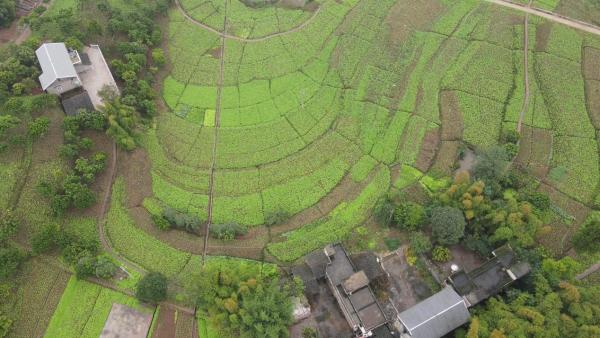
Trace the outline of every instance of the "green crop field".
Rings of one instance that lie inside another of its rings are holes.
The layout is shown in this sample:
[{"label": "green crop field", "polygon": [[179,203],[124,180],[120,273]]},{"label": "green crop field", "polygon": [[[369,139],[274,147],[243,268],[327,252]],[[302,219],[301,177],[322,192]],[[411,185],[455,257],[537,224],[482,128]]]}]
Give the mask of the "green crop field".
[{"label": "green crop field", "polygon": [[[515,128],[524,102],[523,17],[520,13],[477,1],[443,2],[437,7],[432,4],[408,5],[402,1],[321,1],[317,10],[301,12],[271,6],[266,9],[242,8],[239,2],[232,2],[228,9],[219,2],[187,0],[169,11],[168,41],[172,67],[164,81],[162,96],[171,112],[160,114],[154,127],[142,138],[152,163],[152,197],[144,204],[149,212],[156,215],[166,206],[195,215],[206,222],[210,209],[212,224],[236,223],[259,229],[272,214],[307,215],[326,200],[338,200],[338,206],[329,207],[319,216],[268,244],[268,251],[278,259],[290,261],[328,241],[341,239],[368,217],[374,202],[360,196],[380,196],[392,186],[403,189],[419,178],[404,170],[393,180],[383,178],[385,167],[401,166],[427,171],[441,157],[457,158],[455,153],[442,154],[422,163],[423,142],[450,133],[473,148],[497,145],[504,130]],[[523,116],[523,125],[553,131],[553,141],[548,168],[559,168],[562,176],[551,178],[552,185],[576,199],[590,202],[600,179],[593,128],[587,116],[584,78],[581,74],[581,51],[585,35],[532,17],[528,34],[532,36],[529,51],[530,95],[528,109]],[[329,227],[340,214],[356,215],[347,228],[317,241],[303,241],[303,250],[293,243]],[[400,9],[408,7],[408,12],[433,11],[426,20],[415,21],[407,31],[392,23],[411,16]],[[457,119],[444,114],[441,92],[452,96],[460,125],[443,124]],[[336,194],[352,184],[359,184],[363,192],[344,198]],[[214,30],[222,32],[227,10],[227,37],[221,38]],[[568,161],[569,156],[581,156],[581,161]]]},{"label": "green crop field", "polygon": [[45,333],[44,337],[48,338],[61,337],[96,337],[100,335],[104,326],[106,320],[114,303],[122,304],[146,313],[152,313],[153,309],[143,306],[134,298],[99,286],[85,281],[78,280],[73,276],[69,281]]}]

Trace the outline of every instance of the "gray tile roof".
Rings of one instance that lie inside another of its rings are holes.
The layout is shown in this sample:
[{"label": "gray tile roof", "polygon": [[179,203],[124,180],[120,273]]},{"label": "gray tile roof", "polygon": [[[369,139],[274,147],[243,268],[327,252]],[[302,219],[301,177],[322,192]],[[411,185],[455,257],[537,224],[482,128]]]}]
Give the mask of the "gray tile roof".
[{"label": "gray tile roof", "polygon": [[470,317],[466,304],[460,295],[450,286],[446,286],[444,289],[398,315],[402,323],[413,338],[438,338],[443,336],[468,322]]},{"label": "gray tile roof", "polygon": [[45,90],[53,84],[57,79],[78,77],[66,47],[64,43],[46,43],[36,50],[36,54],[43,72],[39,79],[43,90]]}]

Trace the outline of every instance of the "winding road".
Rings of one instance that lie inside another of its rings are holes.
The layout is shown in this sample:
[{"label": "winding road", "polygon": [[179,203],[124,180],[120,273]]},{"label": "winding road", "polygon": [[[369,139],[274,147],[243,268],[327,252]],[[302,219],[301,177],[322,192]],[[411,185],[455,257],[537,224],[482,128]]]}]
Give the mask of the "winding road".
[{"label": "winding road", "polygon": [[286,31],[273,33],[262,37],[254,38],[245,38],[225,33],[226,29],[222,32],[201,22],[194,18],[189,15],[186,11],[181,5],[179,0],[175,0],[175,4],[187,20],[200,27],[203,29],[218,35],[222,38],[252,43],[265,41],[276,37],[283,36],[300,31],[312,22],[321,11],[321,6],[319,6],[312,16],[301,24],[291,29]]}]

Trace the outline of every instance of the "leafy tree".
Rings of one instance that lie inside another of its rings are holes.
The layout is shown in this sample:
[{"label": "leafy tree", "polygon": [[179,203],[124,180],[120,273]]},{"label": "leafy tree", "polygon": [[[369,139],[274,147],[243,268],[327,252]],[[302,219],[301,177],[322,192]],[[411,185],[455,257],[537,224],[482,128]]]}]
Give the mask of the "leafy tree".
[{"label": "leafy tree", "polygon": [[0,312],[0,338],[3,338],[7,336],[12,326],[13,322],[12,320],[1,311]]},{"label": "leafy tree", "polygon": [[403,229],[408,230],[417,230],[423,223],[426,217],[425,210],[422,206],[416,203],[412,202],[405,202],[396,207],[394,211],[394,221],[397,225]]},{"label": "leafy tree", "polygon": [[448,262],[452,257],[450,250],[448,248],[440,246],[437,246],[433,249],[432,254],[432,258],[434,261],[443,263],[444,262]]},{"label": "leafy tree", "polygon": [[33,235],[31,242],[34,255],[35,254],[39,254],[47,252],[58,246],[61,240],[62,234],[62,230],[59,224],[48,224],[43,226],[40,231]]},{"label": "leafy tree", "polygon": [[20,119],[12,115],[0,115],[0,137],[4,135],[8,130],[13,128],[19,125],[21,121],[20,120]]},{"label": "leafy tree", "polygon": [[0,247],[0,279],[6,279],[11,277],[16,272],[20,265],[24,260],[25,256],[19,249],[9,246]]},{"label": "leafy tree", "polygon": [[167,279],[162,273],[156,272],[149,272],[139,281],[136,287],[135,294],[136,298],[144,302],[153,303],[157,303],[165,299],[167,295]]},{"label": "leafy tree", "polygon": [[39,138],[45,134],[48,130],[49,129],[50,121],[47,117],[40,117],[35,119],[28,124],[28,135],[31,139],[35,140]]},{"label": "leafy tree", "polygon": [[484,305],[476,307],[474,311],[474,319],[471,324],[468,337],[505,337],[509,335],[513,337],[547,337],[551,338],[568,337],[597,337],[600,333],[600,326],[597,319],[597,314],[600,304],[600,289],[597,285],[585,286],[579,286],[565,281],[555,284],[550,283],[545,272],[533,274],[533,284],[529,291],[514,290],[513,295],[506,299],[500,298],[493,298],[487,301]]},{"label": "leafy tree", "polygon": [[464,236],[465,227],[466,223],[463,214],[460,209],[451,207],[436,207],[431,210],[431,215],[429,220],[432,228],[432,234],[437,243],[444,245],[452,245],[458,243],[460,239]]},{"label": "leafy tree", "polygon": [[101,110],[108,120],[108,125],[107,134],[114,139],[118,146],[126,150],[133,150],[136,145],[134,138],[134,130],[137,119],[134,107],[122,103],[118,95],[104,91],[103,95],[104,101],[104,105]]},{"label": "leafy tree", "polygon": [[92,190],[84,183],[78,180],[67,180],[64,184],[64,188],[65,194],[71,202],[73,206],[79,209],[84,209],[89,207],[93,205],[96,201],[96,197]]},{"label": "leafy tree", "polygon": [[161,67],[166,63],[166,59],[164,54],[164,50],[160,48],[156,48],[152,50],[152,59],[155,65],[159,67]]},{"label": "leafy tree", "polygon": [[95,265],[95,276],[99,278],[107,279],[112,278],[115,274],[118,268],[110,258],[105,256],[101,256],[97,258]]},{"label": "leafy tree", "polygon": [[87,255],[80,258],[75,267],[76,277],[79,279],[84,279],[92,276],[95,274],[97,259],[91,255]]},{"label": "leafy tree", "polygon": [[551,204],[551,203],[550,199],[548,195],[544,193],[536,191],[529,193],[524,196],[526,200],[530,202],[536,208],[541,211],[546,211],[550,208]]},{"label": "leafy tree", "polygon": [[201,226],[201,222],[199,218],[194,215],[190,215],[183,213],[171,208],[166,208],[163,212],[163,217],[172,227],[186,231],[192,233],[196,233]]},{"label": "leafy tree", "polygon": [[572,242],[574,246],[578,251],[585,252],[596,252],[600,251],[600,218],[595,215],[580,226],[580,227],[573,237]]},{"label": "leafy tree", "polygon": [[210,229],[210,233],[214,238],[222,240],[232,240],[239,236],[247,234],[248,230],[246,226],[241,225],[233,223],[226,224],[215,224],[211,225]]},{"label": "leafy tree", "polygon": [[[242,306],[244,311],[240,310],[238,314],[232,314],[239,317],[239,327],[244,337],[260,337],[277,338],[287,336],[289,331],[288,327],[292,324],[292,305],[289,297],[281,288],[278,282],[274,280],[270,282],[258,283],[257,287],[251,291],[246,292],[242,292]],[[234,316],[232,322],[235,323],[237,319]]]},{"label": "leafy tree", "polygon": [[377,202],[374,209],[374,216],[378,223],[384,226],[388,226],[392,223],[393,217],[394,219],[395,206],[390,196],[386,196],[380,198]]},{"label": "leafy tree", "polygon": [[492,147],[480,150],[477,154],[477,161],[473,169],[473,171],[475,178],[483,180],[490,186],[498,183],[505,175],[507,171],[509,158],[504,147],[500,146],[492,146]]},{"label": "leafy tree", "polygon": [[16,15],[16,1],[14,0],[0,0],[0,25],[1,27],[5,27],[9,25],[15,19]]},{"label": "leafy tree", "polygon": [[151,217],[156,227],[164,231],[170,229],[172,226],[166,218],[161,215],[156,215],[152,214]]},{"label": "leafy tree", "polygon": [[429,252],[432,248],[432,244],[428,236],[421,232],[413,232],[410,236],[410,245],[412,250],[414,254],[418,255],[423,254]]},{"label": "leafy tree", "polygon": [[4,243],[18,231],[19,223],[18,219],[14,215],[10,210],[6,210],[6,211],[0,214],[0,245]]},{"label": "leafy tree", "polygon": [[286,221],[291,216],[286,211],[280,210],[276,210],[278,211],[267,213],[265,216],[265,225],[268,227],[279,225]]},{"label": "leafy tree", "polygon": [[282,287],[278,280],[277,272],[266,270],[255,265],[226,265],[208,265],[201,271],[195,274],[187,282],[185,286],[186,295],[190,302],[207,312],[208,316],[216,327],[225,334],[243,337],[279,337],[286,336],[291,317],[291,305],[290,296],[295,293],[296,286],[286,285]]},{"label": "leafy tree", "polygon": [[88,183],[92,183],[95,179],[96,175],[105,169],[106,163],[106,154],[102,152],[98,152],[90,159],[80,158],[75,161],[75,165],[74,169],[82,178],[84,182]]}]

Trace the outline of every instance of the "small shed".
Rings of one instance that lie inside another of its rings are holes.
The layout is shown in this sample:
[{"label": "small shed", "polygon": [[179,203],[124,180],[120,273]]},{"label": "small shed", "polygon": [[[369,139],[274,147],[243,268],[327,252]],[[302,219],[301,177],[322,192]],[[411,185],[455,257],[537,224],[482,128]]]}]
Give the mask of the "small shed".
[{"label": "small shed", "polygon": [[444,289],[412,307],[399,314],[399,319],[412,338],[438,338],[445,335],[468,322],[470,318],[470,315],[465,302],[461,296],[450,286],[446,286]]}]

